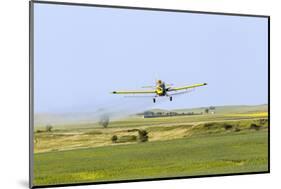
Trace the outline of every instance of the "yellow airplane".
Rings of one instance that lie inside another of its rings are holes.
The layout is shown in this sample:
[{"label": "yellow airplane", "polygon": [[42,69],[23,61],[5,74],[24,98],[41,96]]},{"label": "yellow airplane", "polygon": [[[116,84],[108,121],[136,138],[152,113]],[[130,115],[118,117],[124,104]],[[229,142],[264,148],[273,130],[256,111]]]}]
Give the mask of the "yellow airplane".
[{"label": "yellow airplane", "polygon": [[[166,85],[165,82],[162,81],[157,79],[156,86],[147,86],[142,88],[153,88],[153,90],[144,90],[120,91],[114,91],[111,93],[116,94],[155,94],[155,96],[153,96],[153,103],[157,102],[156,101],[156,97],[164,96],[169,97],[170,101],[172,101],[172,97],[173,95],[186,93],[188,89],[190,89],[198,87],[207,85],[207,83],[197,84],[187,86],[179,87],[170,87],[173,85],[169,84]],[[180,91],[182,92],[177,92]]]}]

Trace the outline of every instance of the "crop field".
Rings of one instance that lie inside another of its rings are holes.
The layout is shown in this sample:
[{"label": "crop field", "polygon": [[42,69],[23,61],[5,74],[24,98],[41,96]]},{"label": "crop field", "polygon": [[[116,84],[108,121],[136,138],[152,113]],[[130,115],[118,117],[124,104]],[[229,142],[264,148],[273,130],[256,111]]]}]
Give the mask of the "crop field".
[{"label": "crop field", "polygon": [[[34,184],[38,186],[42,185],[72,183],[91,182],[170,177],[204,175],[249,172],[263,172],[268,171],[268,112],[254,112],[236,112],[227,113],[199,115],[172,117],[153,118],[131,117],[121,120],[111,122],[106,129],[95,123],[80,124],[56,127],[50,132],[44,132],[40,127],[34,130]],[[145,130],[148,134],[148,142],[142,142],[135,139],[139,136],[137,130]],[[119,139],[115,142],[111,141],[114,135]]]}]

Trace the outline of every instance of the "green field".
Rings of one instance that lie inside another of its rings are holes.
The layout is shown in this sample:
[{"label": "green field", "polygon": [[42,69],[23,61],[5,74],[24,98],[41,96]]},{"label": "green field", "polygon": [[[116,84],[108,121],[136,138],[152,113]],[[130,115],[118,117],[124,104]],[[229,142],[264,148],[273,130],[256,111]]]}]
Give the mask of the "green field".
[{"label": "green field", "polygon": [[[154,118],[145,119],[139,117],[135,117],[113,122],[106,129],[98,127],[96,124],[86,124],[57,127],[51,132],[35,132],[34,176],[34,180],[33,184],[37,186],[42,185],[107,181],[184,176],[206,175],[217,174],[251,172],[261,172],[268,171],[268,118],[266,112],[233,112],[215,115],[186,116],[176,117]],[[130,141],[118,143],[112,143],[110,139],[113,134],[119,137],[135,134],[128,131],[133,128],[138,128],[145,129],[148,133],[149,141],[144,143],[136,141]]]}]

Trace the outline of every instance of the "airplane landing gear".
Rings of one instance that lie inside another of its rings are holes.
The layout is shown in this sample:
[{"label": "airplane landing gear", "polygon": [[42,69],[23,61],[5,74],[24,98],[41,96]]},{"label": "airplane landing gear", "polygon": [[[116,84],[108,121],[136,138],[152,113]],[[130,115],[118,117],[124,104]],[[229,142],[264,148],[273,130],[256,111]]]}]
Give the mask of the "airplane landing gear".
[{"label": "airplane landing gear", "polygon": [[155,97],[154,99],[153,97],[153,103],[157,102],[156,101]]},{"label": "airplane landing gear", "polygon": [[170,101],[172,101],[172,96],[169,97]]}]

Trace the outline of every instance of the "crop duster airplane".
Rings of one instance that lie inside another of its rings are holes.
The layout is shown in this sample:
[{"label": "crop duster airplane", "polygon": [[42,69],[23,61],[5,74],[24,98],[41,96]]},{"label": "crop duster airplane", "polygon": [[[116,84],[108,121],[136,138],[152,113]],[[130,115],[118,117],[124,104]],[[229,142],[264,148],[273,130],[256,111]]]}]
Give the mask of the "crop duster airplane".
[{"label": "crop duster airplane", "polygon": [[[142,88],[152,88],[152,90],[137,90],[119,91],[114,91],[111,93],[116,94],[155,94],[153,97],[153,103],[157,102],[156,101],[156,97],[162,97],[164,96],[169,97],[170,101],[172,101],[174,95],[186,93],[188,89],[192,89],[198,87],[204,86],[208,84],[206,83],[189,85],[189,86],[176,87],[172,87],[171,83],[166,85],[164,81],[158,80],[157,79],[156,86],[146,86]],[[146,96],[144,97],[149,97],[150,96]],[[143,97],[145,96],[141,96]]]}]

